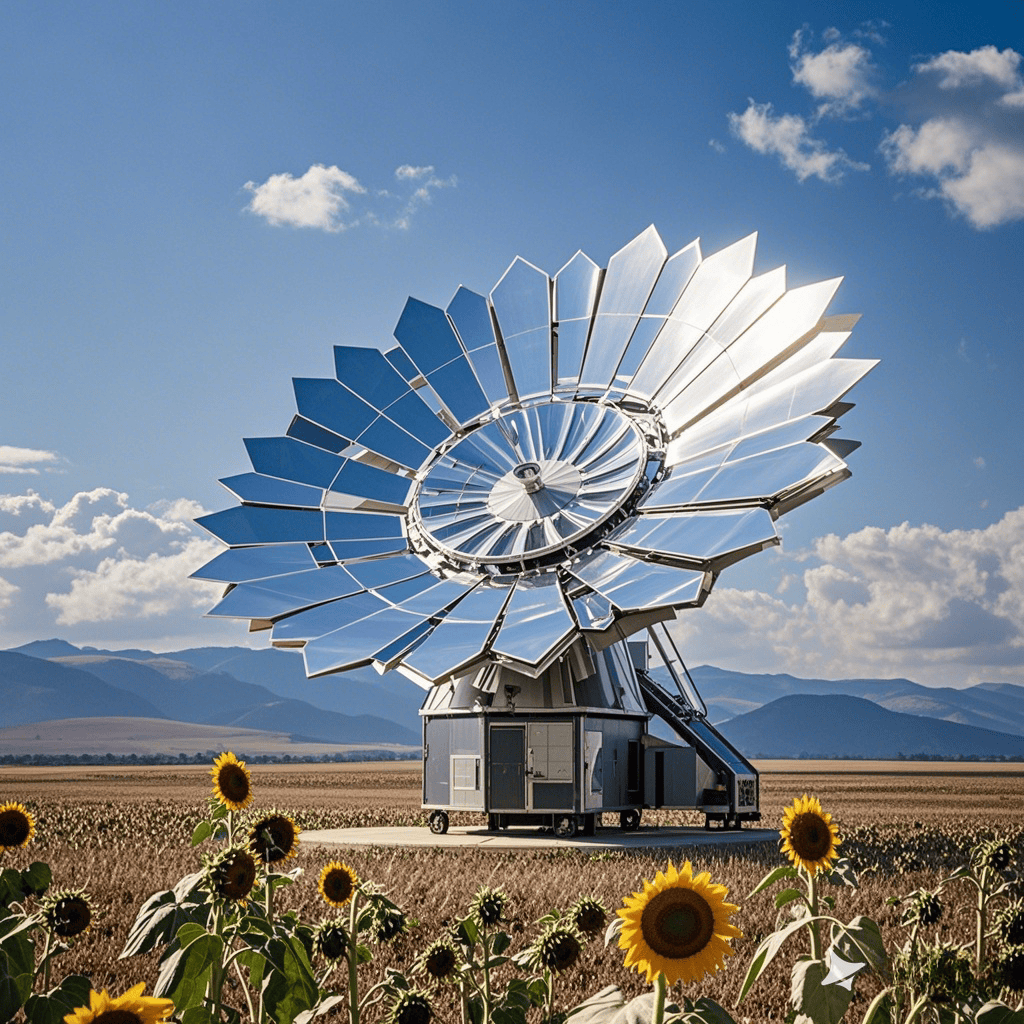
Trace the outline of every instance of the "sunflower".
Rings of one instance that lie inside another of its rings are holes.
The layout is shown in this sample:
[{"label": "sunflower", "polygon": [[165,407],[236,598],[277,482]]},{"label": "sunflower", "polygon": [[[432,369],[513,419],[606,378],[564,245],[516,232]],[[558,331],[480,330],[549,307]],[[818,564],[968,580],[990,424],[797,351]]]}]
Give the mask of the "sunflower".
[{"label": "sunflower", "polygon": [[577,929],[587,937],[591,937],[598,934],[605,928],[607,916],[607,910],[601,901],[593,897],[581,896],[569,911],[568,915]]},{"label": "sunflower", "polygon": [[624,899],[625,907],[616,912],[624,921],[619,936],[619,946],[627,951],[625,965],[646,973],[649,984],[663,973],[667,983],[695,981],[723,967],[724,957],[733,953],[729,940],[742,934],[729,920],[738,907],[723,900],[728,893],[725,886],[711,883],[709,873],[703,872],[694,878],[689,860],[678,872],[670,860],[667,872],[658,872],[653,883],[644,879],[644,890]]},{"label": "sunflower", "polygon": [[332,861],[322,871],[318,885],[319,891],[327,903],[337,908],[345,906],[353,896],[359,883],[358,877],[355,871],[344,863],[337,861]]},{"label": "sunflower", "polygon": [[392,907],[381,907],[374,919],[373,926],[374,937],[379,942],[386,942],[395,938],[404,932],[407,926],[407,918],[402,910]]},{"label": "sunflower", "polygon": [[452,942],[446,938],[441,938],[434,941],[421,955],[417,964],[418,969],[422,969],[431,979],[442,980],[450,977],[455,971],[458,965],[458,954]]},{"label": "sunflower", "polygon": [[209,860],[206,866],[206,885],[214,895],[225,899],[245,903],[257,880],[257,864],[250,852],[243,847],[237,846],[227,848]]},{"label": "sunflower", "polygon": [[248,805],[252,797],[249,771],[244,761],[240,761],[229,751],[216,758],[211,773],[214,783],[212,792],[214,797],[231,810],[242,810]]},{"label": "sunflower", "polygon": [[78,1008],[63,1017],[66,1024],[158,1024],[165,1021],[175,1008],[171,999],[142,996],[145,983],[139,983],[121,996],[111,998],[105,990],[98,993],[93,990],[89,993],[90,1006]]},{"label": "sunflower", "polygon": [[32,816],[22,804],[14,802],[8,802],[0,806],[0,852],[18,847],[23,847],[33,838],[35,831],[35,823]]},{"label": "sunflower", "polygon": [[70,938],[85,932],[90,926],[92,918],[91,904],[84,890],[59,890],[48,895],[40,907],[47,925],[54,934],[61,938]]},{"label": "sunflower", "polygon": [[395,1001],[388,1019],[389,1024],[428,1024],[433,1015],[431,1006],[426,993],[411,989],[402,992]]},{"label": "sunflower", "polygon": [[340,920],[322,920],[313,931],[313,947],[326,959],[332,961],[339,959],[347,955],[349,943],[348,931]]},{"label": "sunflower", "polygon": [[546,969],[556,973],[563,971],[575,965],[581,956],[583,947],[575,928],[569,927],[562,923],[555,922],[547,926],[536,942],[534,958],[535,962]]},{"label": "sunflower", "polygon": [[291,818],[276,811],[271,811],[250,825],[248,845],[253,854],[265,864],[278,864],[296,855],[299,842],[299,829]]},{"label": "sunflower", "polygon": [[495,890],[485,886],[476,893],[470,907],[471,912],[484,926],[492,926],[500,922],[508,904],[508,896],[501,890]]},{"label": "sunflower", "polygon": [[805,795],[794,800],[793,806],[784,808],[783,826],[780,832],[782,850],[794,866],[803,867],[812,877],[820,870],[828,871],[831,867],[831,861],[838,858],[837,848],[842,842],[830,813],[823,812],[819,800]]}]

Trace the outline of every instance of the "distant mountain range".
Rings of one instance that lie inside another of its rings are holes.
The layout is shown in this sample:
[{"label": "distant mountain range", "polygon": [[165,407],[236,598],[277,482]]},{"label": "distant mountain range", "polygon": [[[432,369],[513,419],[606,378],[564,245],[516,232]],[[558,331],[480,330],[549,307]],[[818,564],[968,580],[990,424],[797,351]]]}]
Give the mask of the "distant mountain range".
[{"label": "distant mountain range", "polygon": [[[58,639],[34,642],[0,654],[0,728],[59,719],[122,717],[158,719],[288,734],[293,740],[342,744],[361,743],[420,744],[419,711],[424,692],[395,672],[380,676],[369,668],[313,681],[305,678],[302,659],[294,651],[210,647],[158,654],[142,650],[110,651],[80,648]],[[690,671],[708,707],[709,718],[750,757],[891,758],[898,756],[987,757],[1024,755],[1024,685],[983,683],[963,689],[925,687],[905,679],[822,680],[732,672],[704,665]]]}]

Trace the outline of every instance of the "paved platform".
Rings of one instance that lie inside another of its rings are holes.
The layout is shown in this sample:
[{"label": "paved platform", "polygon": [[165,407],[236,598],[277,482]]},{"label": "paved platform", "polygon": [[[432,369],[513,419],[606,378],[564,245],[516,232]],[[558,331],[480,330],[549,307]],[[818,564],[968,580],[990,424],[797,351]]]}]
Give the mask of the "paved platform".
[{"label": "paved platform", "polygon": [[362,828],[303,831],[300,838],[303,844],[327,847],[423,847],[441,849],[477,848],[495,850],[536,850],[559,849],[589,851],[675,850],[701,846],[742,845],[764,842],[778,843],[778,830],[750,828],[732,831],[718,828],[655,826],[643,826],[637,831],[625,832],[617,828],[599,828],[595,836],[577,836],[571,839],[561,839],[535,828],[512,828],[494,832],[483,828],[452,826],[446,835],[436,835],[424,827]]}]

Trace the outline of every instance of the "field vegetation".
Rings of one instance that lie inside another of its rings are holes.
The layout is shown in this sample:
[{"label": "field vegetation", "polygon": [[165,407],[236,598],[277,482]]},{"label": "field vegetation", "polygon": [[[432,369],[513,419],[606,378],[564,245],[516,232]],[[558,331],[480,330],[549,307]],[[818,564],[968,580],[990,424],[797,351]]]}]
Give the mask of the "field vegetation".
[{"label": "field vegetation", "polygon": [[[34,815],[36,836],[28,847],[6,851],[3,867],[26,868],[37,859],[49,862],[56,886],[88,891],[93,903],[93,925],[60,960],[59,971],[87,974],[94,988],[121,991],[141,981],[150,993],[157,973],[156,953],[118,960],[138,908],[154,892],[172,887],[185,874],[199,870],[201,849],[189,845],[194,826],[207,812],[210,769],[176,766],[156,768],[0,768],[0,801],[19,801]],[[845,921],[860,913],[873,917],[893,948],[906,940],[901,905],[886,906],[887,899],[934,887],[984,838],[1006,839],[1020,861],[1024,847],[1024,770],[1014,765],[835,762],[773,762],[761,779],[763,825],[778,827],[784,806],[805,792],[817,796],[839,825],[843,853],[861,873],[859,889],[834,889],[838,913]],[[315,884],[326,863],[339,856],[365,880],[375,881],[410,918],[409,931],[381,947],[369,969],[380,977],[389,966],[407,971],[428,944],[452,929],[482,885],[503,889],[511,899],[507,914],[514,952],[537,937],[536,921],[554,908],[566,909],[582,895],[599,898],[611,912],[667,862],[663,852],[510,851],[370,848],[326,849],[300,843],[297,857],[288,864],[304,870],[297,882],[278,891],[278,911],[294,910],[309,924],[331,915]],[[418,766],[400,763],[253,766],[252,789],[259,808],[277,808],[307,829],[424,824]],[[729,900],[741,906],[733,921],[743,932],[724,971],[692,988],[731,1008],[757,945],[777,927],[777,911],[770,895],[747,896],[769,869],[784,862],[775,842],[742,847],[680,848],[670,854],[679,863],[686,859],[729,888]],[[563,1009],[614,983],[633,996],[649,989],[640,976],[624,968],[622,951],[597,939],[588,943],[579,965],[559,980],[558,1003]],[[734,1015],[752,1021],[787,1019],[790,983],[788,968],[765,973]],[[947,909],[928,937],[970,943],[975,925],[970,892],[951,889],[943,897]],[[859,979],[848,1019],[859,1021],[879,984],[868,976]],[[434,1002],[435,1019],[456,1024],[460,1003],[451,988],[440,990]],[[645,813],[644,824],[685,820],[680,812]],[[346,984],[344,965],[335,972],[339,991]]]}]

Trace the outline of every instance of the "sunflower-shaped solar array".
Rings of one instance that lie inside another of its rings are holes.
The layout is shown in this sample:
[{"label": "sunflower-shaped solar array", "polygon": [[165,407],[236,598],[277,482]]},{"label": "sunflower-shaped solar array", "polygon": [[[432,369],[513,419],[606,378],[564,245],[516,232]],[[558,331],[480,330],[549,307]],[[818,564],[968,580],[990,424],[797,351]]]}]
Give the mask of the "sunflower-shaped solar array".
[{"label": "sunflower-shaped solar array", "polygon": [[845,394],[875,363],[835,357],[858,318],[824,315],[841,279],[786,290],[784,267],[754,277],[755,234],[704,259],[697,240],[671,256],[652,226],[614,255],[604,270],[579,251],[553,278],[517,257],[487,297],[460,287],[445,310],[410,298],[395,329],[393,349],[336,346],[334,378],[294,380],[297,411],[284,436],[245,440],[253,471],[221,480],[241,504],[196,520],[230,547],[193,575],[228,585],[211,614],[249,619],[253,630],[269,629],[275,647],[301,647],[310,677],[372,664],[380,671],[396,668],[425,687],[495,662],[536,677],[581,640],[599,649],[684,608],[702,605],[722,568],[778,542],[775,519],[850,475],[844,459],[858,443],[834,437]]}]

